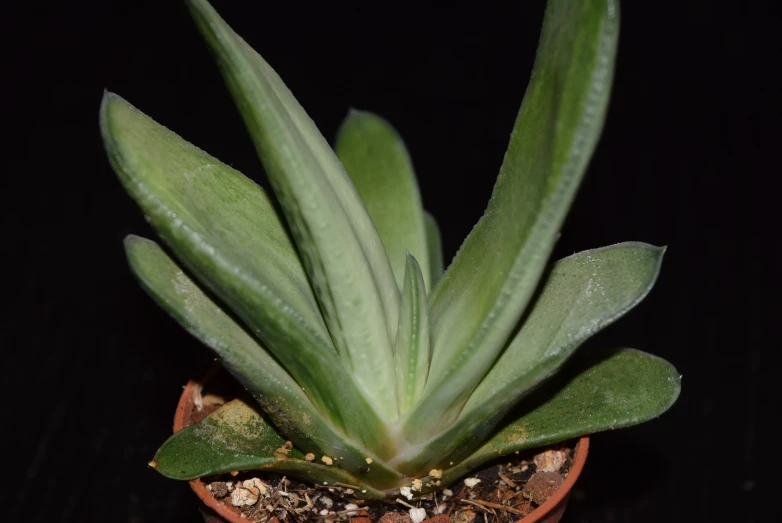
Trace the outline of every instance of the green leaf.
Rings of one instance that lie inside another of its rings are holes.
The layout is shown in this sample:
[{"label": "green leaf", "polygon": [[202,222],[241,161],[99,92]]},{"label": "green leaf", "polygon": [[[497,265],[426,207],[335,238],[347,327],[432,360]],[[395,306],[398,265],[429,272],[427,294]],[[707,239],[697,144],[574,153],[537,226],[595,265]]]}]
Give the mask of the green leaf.
[{"label": "green leaf", "polygon": [[298,447],[317,454],[341,457],[340,465],[356,471],[365,464],[366,457],[372,457],[375,464],[373,476],[386,482],[398,479],[399,475],[383,464],[379,457],[357,446],[315,408],[305,393],[278,362],[234,319],[209,298],[155,242],[135,236],[125,238],[125,247],[130,266],[144,289],[189,332],[220,355],[222,363],[255,398],[277,428]]},{"label": "green leaf", "polygon": [[213,293],[239,317],[276,357],[307,393],[316,406],[342,428],[369,447],[382,449],[382,424],[359,390],[348,380],[336,380],[322,370],[340,368],[338,356],[332,344],[298,256],[269,198],[261,188],[240,173],[223,164],[141,113],[117,95],[106,93],[101,108],[101,130],[109,160],[128,193],[135,199],[156,231],[166,242],[177,258],[202,285]]},{"label": "green leaf", "polygon": [[665,249],[638,242],[626,242],[615,245],[581,252],[557,261],[553,266],[520,328],[492,368],[470,397],[459,418],[467,418],[481,411],[486,419],[498,412],[505,412],[521,397],[543,380],[555,373],[574,350],[595,333],[616,321],[643,300],[653,287],[658,277]]},{"label": "green leaf", "polygon": [[[506,413],[536,386],[556,373],[577,347],[598,331],[614,322],[640,302],[652,288],[660,270],[664,249],[637,242],[626,243],[582,252],[557,261],[551,268],[528,314],[510,343],[470,397],[455,423],[421,446],[427,450],[426,454],[449,455],[451,460],[458,461],[473,449],[464,442],[471,441],[474,449],[491,432]],[[427,456],[419,456],[407,465],[416,468]],[[458,447],[461,455],[451,455]]]},{"label": "green leaf", "polygon": [[425,440],[455,419],[469,395],[502,350],[533,294],[602,129],[611,83],[618,30],[617,6],[615,0],[550,0],[547,7],[536,62],[488,208],[466,240],[431,297],[433,357],[426,393],[405,423],[404,434],[413,442]]},{"label": "green leaf", "polygon": [[422,268],[427,288],[431,288],[425,221],[419,190],[411,160],[403,140],[388,121],[370,112],[351,110],[341,125],[336,142],[335,151],[350,177],[374,222],[385,247],[399,287],[404,283],[407,250],[413,254]]},{"label": "green leaf", "polygon": [[395,346],[396,373],[399,397],[400,410],[403,414],[423,392],[429,367],[430,351],[428,305],[423,274],[413,254],[408,254],[403,290],[399,324]]},{"label": "green leaf", "polygon": [[399,416],[393,373],[386,372],[393,366],[393,341],[398,320],[399,292],[385,249],[372,221],[356,190],[328,143],[273,69],[225,23],[205,0],[191,0],[189,4],[194,20],[213,53],[250,133],[271,184],[285,214],[333,341],[341,357],[352,368],[352,376],[367,397],[386,420],[393,421]]},{"label": "green leaf", "polygon": [[442,276],[444,271],[444,265],[441,238],[438,225],[434,217],[429,212],[424,212],[425,222],[430,274],[429,279],[430,283],[426,289],[432,289],[438,282]]},{"label": "green leaf", "polygon": [[475,452],[455,467],[444,471],[442,485],[450,483],[470,471],[493,459],[524,449],[539,447],[594,433],[633,426],[655,418],[670,408],[679,396],[681,377],[672,365],[659,357],[633,349],[615,349],[591,352],[577,356],[567,370],[524,402],[516,418],[511,417],[501,430]]},{"label": "green leaf", "polygon": [[[185,428],[171,436],[156,453],[153,462],[153,467],[168,478],[189,480],[210,475],[240,470],[265,470],[294,476],[304,481],[332,484],[338,482],[357,486],[360,490],[355,494],[359,497],[382,499],[386,495],[375,488],[378,483],[367,484],[365,478],[360,480],[342,466],[337,456],[331,457],[333,465],[305,461],[303,453],[296,448],[285,449],[286,442],[260,414],[241,400],[237,399],[227,403],[198,423]],[[357,472],[367,478],[370,473]]]}]

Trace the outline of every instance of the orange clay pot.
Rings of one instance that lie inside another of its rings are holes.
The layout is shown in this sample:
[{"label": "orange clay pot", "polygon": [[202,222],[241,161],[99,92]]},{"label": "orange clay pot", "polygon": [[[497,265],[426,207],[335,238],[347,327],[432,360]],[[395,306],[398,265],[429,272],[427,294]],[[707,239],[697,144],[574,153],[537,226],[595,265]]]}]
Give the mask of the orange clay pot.
[{"label": "orange clay pot", "polygon": [[[576,443],[574,460],[569,472],[562,485],[550,498],[528,515],[520,519],[515,523],[556,523],[560,521],[566,507],[570,493],[584,466],[587,457],[589,444],[589,437],[583,437]],[[207,490],[205,485],[198,478],[189,482],[192,489],[201,500],[202,504],[199,508],[207,523],[247,523],[246,519],[240,517],[240,511],[220,502]],[[174,433],[194,423],[194,416],[195,406],[193,400],[194,389],[199,386],[197,382],[191,380],[185,387],[176,410],[174,421]],[[351,523],[370,523],[369,518],[359,512],[358,516],[351,518]]]}]

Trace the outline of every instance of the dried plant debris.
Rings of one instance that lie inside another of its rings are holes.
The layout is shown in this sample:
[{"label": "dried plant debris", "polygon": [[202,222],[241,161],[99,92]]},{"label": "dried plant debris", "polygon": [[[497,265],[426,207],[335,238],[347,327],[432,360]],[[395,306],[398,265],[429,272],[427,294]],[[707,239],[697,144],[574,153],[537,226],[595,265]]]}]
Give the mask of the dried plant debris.
[{"label": "dried plant debris", "polygon": [[562,484],[572,464],[573,448],[562,446],[537,453],[531,452],[507,457],[441,491],[417,498],[415,488],[405,487],[393,504],[356,499],[354,489],[338,485],[320,485],[313,487],[282,476],[261,473],[243,472],[234,477],[226,475],[207,483],[207,488],[217,499],[239,511],[248,522],[265,523],[311,521],[327,523],[341,521],[393,523],[511,523],[528,514],[548,499]]}]

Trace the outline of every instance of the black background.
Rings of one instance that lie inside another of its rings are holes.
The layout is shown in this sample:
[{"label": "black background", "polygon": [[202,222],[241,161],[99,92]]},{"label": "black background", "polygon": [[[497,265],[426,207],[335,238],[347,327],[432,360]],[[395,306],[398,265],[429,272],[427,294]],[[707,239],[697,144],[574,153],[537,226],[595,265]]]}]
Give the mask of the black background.
[{"label": "black background", "polygon": [[[0,499],[2,521],[198,522],[194,498],[185,484],[165,479],[145,466],[169,431],[181,385],[204,372],[213,357],[153,304],[133,280],[123,258],[121,240],[127,233],[154,235],[113,175],[102,150],[96,119],[103,88],[116,92],[157,120],[260,182],[264,176],[234,106],[182,3],[174,1],[36,3],[3,7],[2,105],[4,134],[2,159],[3,297],[8,309],[2,314],[3,478]],[[767,2],[625,2],[614,92],[603,137],[556,249],[558,256],[630,239],[669,246],[660,280],[646,302],[601,335],[595,344],[633,346],[670,359],[684,376],[679,402],[661,418],[637,428],[597,435],[564,522],[772,521],[779,451],[772,427],[780,413],[778,368],[771,364],[779,348],[771,330],[779,316],[777,196],[779,133],[779,17]],[[544,4],[542,0],[439,7],[417,3],[247,2],[215,0],[216,9],[273,65],[329,139],[351,105],[389,117],[407,141],[418,172],[424,203],[441,224],[448,259],[485,208],[532,65]]]}]

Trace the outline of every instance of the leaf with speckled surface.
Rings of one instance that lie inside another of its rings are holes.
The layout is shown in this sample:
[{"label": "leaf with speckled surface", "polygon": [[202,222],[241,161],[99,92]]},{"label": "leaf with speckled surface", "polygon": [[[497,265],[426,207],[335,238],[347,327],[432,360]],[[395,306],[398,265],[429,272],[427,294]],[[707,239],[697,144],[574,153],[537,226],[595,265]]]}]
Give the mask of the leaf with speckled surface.
[{"label": "leaf with speckled surface", "polygon": [[386,467],[378,456],[358,446],[338,429],[332,421],[315,408],[303,390],[257,340],[234,318],[223,310],[153,241],[135,236],[125,238],[125,250],[131,269],[143,288],[189,332],[215,351],[221,358],[221,364],[237,378],[260,404],[278,431],[307,452],[341,456],[343,465],[357,469],[365,464],[365,459],[370,455],[375,463],[372,472],[372,478],[380,483],[394,481],[399,475]]},{"label": "leaf with speckled surface", "polygon": [[195,23],[214,56],[228,88],[236,102],[295,241],[333,343],[346,370],[384,421],[393,422],[399,414],[393,373],[386,372],[393,364],[393,340],[398,321],[400,295],[392,268],[381,239],[363,202],[333,150],[311,119],[273,68],[234,31],[205,0],[190,0],[188,4]]},{"label": "leaf with speckled surface", "polygon": [[363,497],[372,498],[382,498],[385,494],[365,484],[339,465],[338,456],[333,457],[334,465],[329,465],[305,461],[305,454],[296,448],[285,449],[286,440],[277,434],[274,428],[253,408],[239,399],[227,403],[198,423],[185,428],[171,436],[158,450],[153,461],[155,469],[169,478],[188,480],[210,475],[241,470],[266,470],[290,475],[309,481],[334,483],[339,482],[355,485],[364,490]]},{"label": "leaf with speckled surface", "polygon": [[471,392],[501,352],[534,294],[567,213],[601,133],[610,93],[618,38],[618,6],[616,0],[585,0],[577,2],[550,0],[547,5],[536,60],[495,186],[486,211],[468,236],[431,295],[432,361],[425,394],[405,421],[403,432],[410,441],[419,443],[439,433],[443,426],[455,420]]},{"label": "leaf with speckled surface", "polygon": [[101,131],[109,159],[120,180],[179,262],[199,284],[212,293],[255,334],[306,391],[312,402],[336,424],[353,435],[361,443],[371,443],[381,450],[385,439],[378,416],[352,381],[338,382],[322,372],[324,368],[340,368],[339,361],[298,255],[268,195],[250,179],[194,146],[145,115],[119,96],[106,92],[101,108]]},{"label": "leaf with speckled surface", "polygon": [[638,350],[626,348],[594,351],[576,357],[563,373],[532,396],[507,418],[509,422],[485,444],[455,467],[444,472],[443,481],[452,481],[490,460],[519,450],[544,446],[584,435],[636,425],[657,417],[670,408],[679,396],[682,377],[670,363],[658,357]]},{"label": "leaf with speckled surface", "polygon": [[627,242],[611,246],[581,252],[562,259],[553,264],[545,277],[531,308],[502,354],[471,395],[455,423],[426,443],[428,451],[409,461],[408,466],[426,467],[438,456],[449,455],[451,460],[460,459],[476,448],[493,430],[507,412],[535,387],[554,374],[584,341],[628,312],[646,296],[656,282],[665,249],[638,242]]}]

